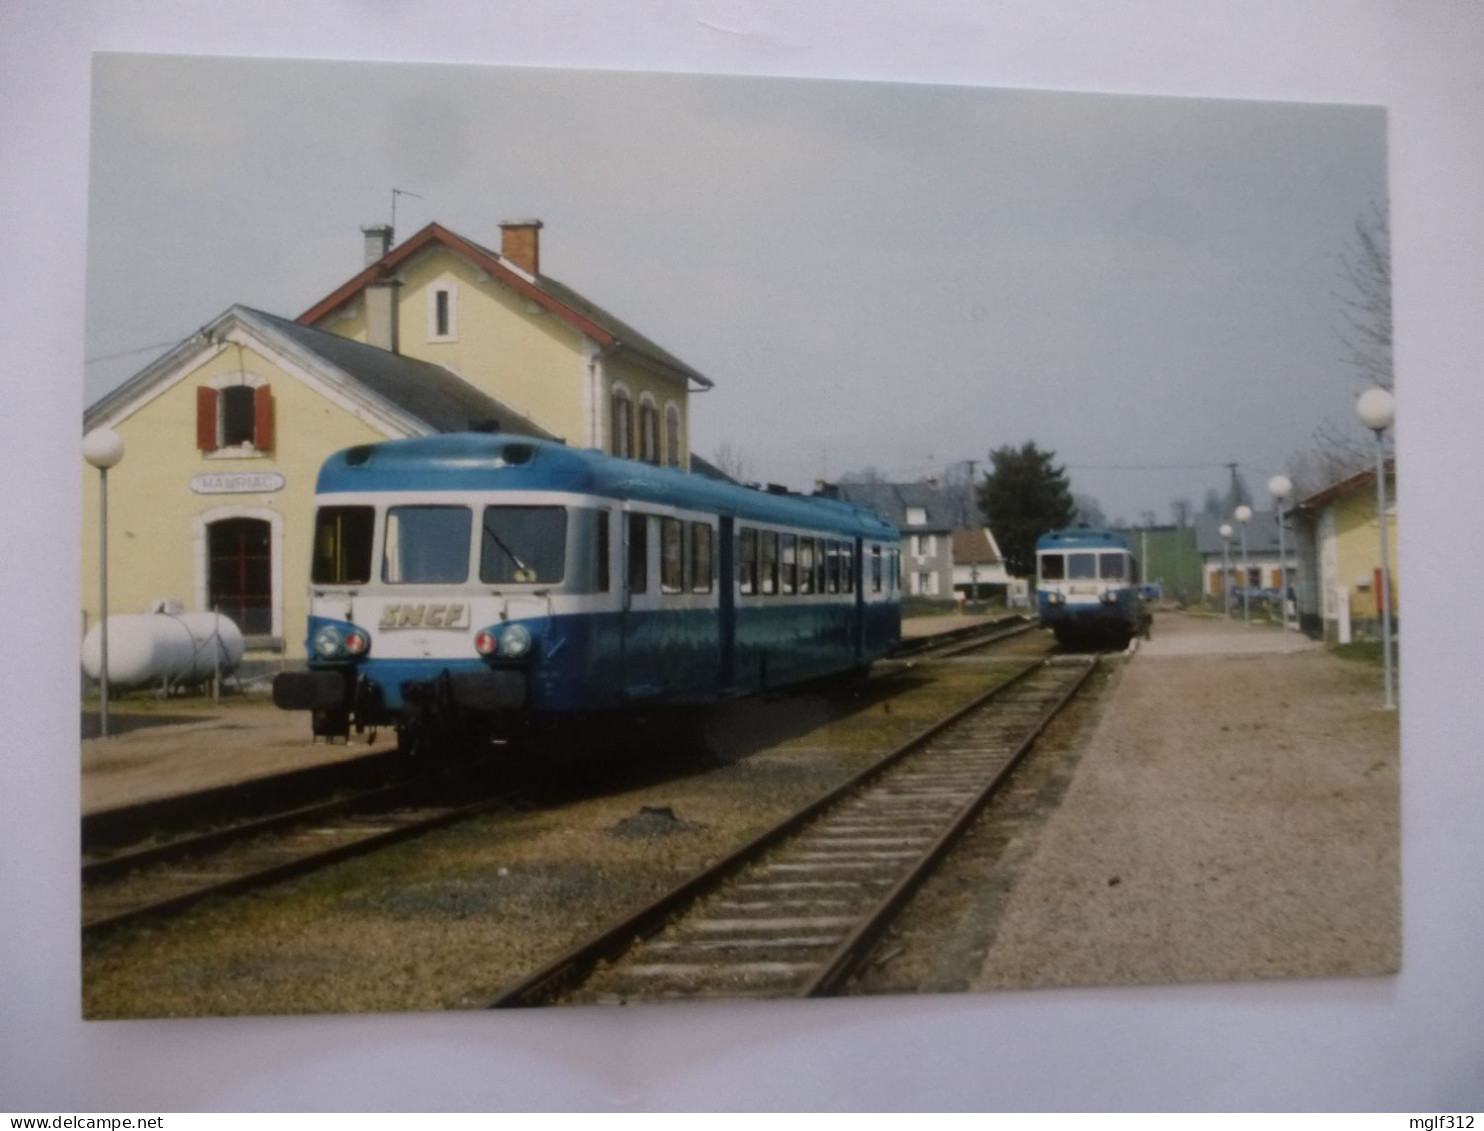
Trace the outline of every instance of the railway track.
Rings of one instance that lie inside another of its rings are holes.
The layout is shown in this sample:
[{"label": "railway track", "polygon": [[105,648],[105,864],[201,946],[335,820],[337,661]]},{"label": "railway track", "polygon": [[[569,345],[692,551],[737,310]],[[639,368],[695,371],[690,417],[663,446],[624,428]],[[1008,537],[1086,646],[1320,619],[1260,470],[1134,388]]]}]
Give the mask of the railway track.
[{"label": "railway track", "polygon": [[441,801],[431,796],[429,783],[402,783],[370,789],[352,796],[173,840],[83,865],[82,924],[84,938],[95,938],[128,924],[178,915],[208,898],[241,894],[306,873],[492,809],[507,799],[504,790],[475,800]]},{"label": "railway track", "polygon": [[490,1005],[497,1008],[575,1001],[619,1002],[668,998],[826,996],[841,992],[881,936],[1051,722],[1085,684],[1098,662],[1037,661],[729,856],[502,992]]}]

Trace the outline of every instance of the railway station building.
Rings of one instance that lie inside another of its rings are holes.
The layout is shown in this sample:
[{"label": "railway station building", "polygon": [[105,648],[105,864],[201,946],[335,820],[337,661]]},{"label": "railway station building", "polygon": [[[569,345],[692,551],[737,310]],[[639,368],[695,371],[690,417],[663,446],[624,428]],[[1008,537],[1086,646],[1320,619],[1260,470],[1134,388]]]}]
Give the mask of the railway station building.
[{"label": "railway station building", "polygon": [[[495,429],[595,448],[660,465],[717,474],[689,453],[689,393],[712,382],[627,324],[540,270],[540,221],[503,223],[499,253],[432,223],[395,249],[389,226],[362,228],[363,263],[356,273],[295,319],[235,304],[85,410],[84,433],[111,427],[125,440],[125,459],[108,473],[109,613],[142,613],[163,604],[194,611],[218,610],[238,623],[251,653],[299,655],[306,620],[312,503],[317,470],[328,455],[347,446],[439,432]],[[83,631],[99,617],[100,476],[84,469]]]},{"label": "railway station building", "polygon": [[[1290,513],[1304,583],[1299,586],[1298,603],[1301,626],[1309,633],[1332,642],[1348,642],[1359,634],[1379,638],[1381,626],[1380,601],[1381,584],[1380,535],[1375,470],[1367,469],[1300,500]],[[1398,543],[1394,462],[1386,462],[1387,547],[1393,627],[1399,624]]]}]

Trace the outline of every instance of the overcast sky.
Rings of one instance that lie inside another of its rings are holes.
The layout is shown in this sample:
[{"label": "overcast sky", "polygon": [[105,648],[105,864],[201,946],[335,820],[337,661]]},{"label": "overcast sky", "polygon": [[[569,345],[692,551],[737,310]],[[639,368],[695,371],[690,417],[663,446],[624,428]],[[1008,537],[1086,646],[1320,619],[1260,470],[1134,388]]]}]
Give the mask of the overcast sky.
[{"label": "overcast sky", "polygon": [[1169,517],[1169,501],[1226,486],[1225,462],[1236,461],[1263,506],[1266,479],[1326,421],[1349,426],[1361,380],[1342,358],[1341,262],[1359,216],[1386,204],[1386,118],[1381,108],[1008,91],[980,88],[444,66],[102,55],[95,60],[85,394],[89,403],[235,302],[294,317],[361,268],[361,224],[390,220],[393,187],[421,194],[399,199],[395,226],[403,239],[432,221],[496,248],[500,219],[544,220],[542,270],[633,324],[717,382],[691,403],[693,450],[712,458],[724,443],[743,455],[755,477],[800,486],[870,467],[892,478],[915,478],[1029,439],[1056,451],[1078,491],[1100,500],[1109,518]]}]

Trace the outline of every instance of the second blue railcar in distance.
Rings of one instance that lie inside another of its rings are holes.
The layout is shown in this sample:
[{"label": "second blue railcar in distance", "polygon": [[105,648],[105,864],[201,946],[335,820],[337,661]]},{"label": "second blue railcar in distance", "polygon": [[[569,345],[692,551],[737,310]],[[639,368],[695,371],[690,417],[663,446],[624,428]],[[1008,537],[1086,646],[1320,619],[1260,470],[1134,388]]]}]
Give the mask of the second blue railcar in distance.
[{"label": "second blue railcar in distance", "polygon": [[1081,526],[1052,531],[1039,537],[1036,545],[1038,618],[1041,625],[1052,630],[1061,646],[1078,649],[1125,648],[1136,635],[1150,635],[1152,619],[1141,592],[1140,564],[1123,535],[1110,530]]},{"label": "second blue railcar in distance", "polygon": [[536,739],[576,719],[603,719],[629,709],[662,713],[865,667],[900,641],[900,570],[898,530],[872,511],[839,500],[757,489],[544,441],[500,434],[464,433],[391,441],[348,449],[327,459],[317,482],[306,671],[280,674],[273,689],[279,707],[312,711],[314,734],[334,740],[366,727],[396,726],[403,746]]}]

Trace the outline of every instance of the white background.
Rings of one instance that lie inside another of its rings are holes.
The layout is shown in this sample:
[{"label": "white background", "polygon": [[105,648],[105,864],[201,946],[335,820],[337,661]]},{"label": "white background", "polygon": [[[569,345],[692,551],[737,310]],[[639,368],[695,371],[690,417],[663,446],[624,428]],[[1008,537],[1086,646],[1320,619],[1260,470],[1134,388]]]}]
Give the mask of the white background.
[{"label": "white background", "polygon": [[[893,0],[806,4],[737,0],[395,3],[54,3],[8,0],[0,11],[0,366],[4,381],[0,701],[7,724],[0,763],[0,1110],[422,1109],[966,1108],[1478,1110],[1484,1103],[1484,901],[1476,596],[1469,572],[1478,563],[1484,312],[1484,8],[1472,2],[1045,0],[1008,3]],[[78,1020],[76,814],[79,460],[90,55],[95,50],[473,62],[938,82],[1051,89],[1381,104],[1390,109],[1403,605],[1405,968],[1398,978],[1086,990],[822,1003],[478,1014],[82,1023]]]}]

